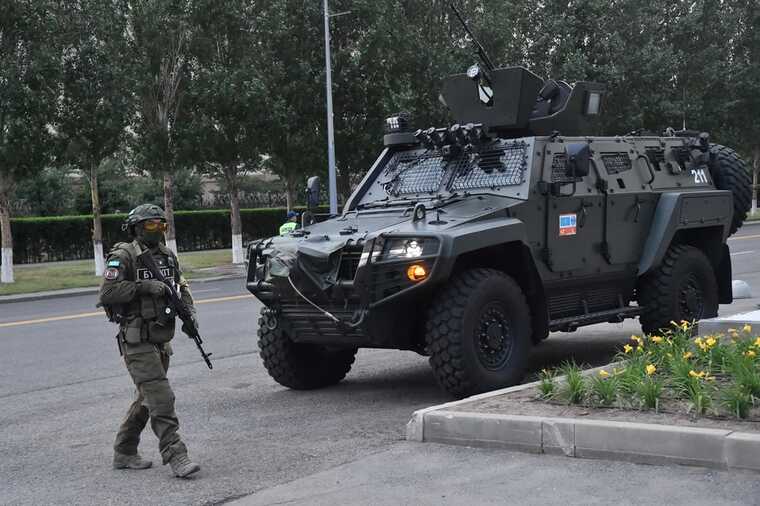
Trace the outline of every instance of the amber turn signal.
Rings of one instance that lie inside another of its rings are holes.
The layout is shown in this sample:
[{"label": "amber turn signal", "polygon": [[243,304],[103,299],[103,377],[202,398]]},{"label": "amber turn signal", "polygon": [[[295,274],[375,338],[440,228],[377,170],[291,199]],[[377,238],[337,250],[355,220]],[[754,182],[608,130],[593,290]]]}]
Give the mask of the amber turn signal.
[{"label": "amber turn signal", "polygon": [[426,268],[422,265],[418,264],[414,264],[409,267],[407,271],[407,275],[410,280],[414,282],[418,282],[424,280],[428,275]]}]

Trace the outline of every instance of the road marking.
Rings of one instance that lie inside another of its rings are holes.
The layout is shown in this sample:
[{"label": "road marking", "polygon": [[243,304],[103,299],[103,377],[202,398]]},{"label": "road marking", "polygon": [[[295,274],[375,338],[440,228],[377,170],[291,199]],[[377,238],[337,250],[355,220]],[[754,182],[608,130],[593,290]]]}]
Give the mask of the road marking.
[{"label": "road marking", "polygon": [[729,241],[736,240],[755,239],[760,238],[760,235],[750,235],[746,236],[732,237],[728,239]]},{"label": "road marking", "polygon": [[[61,316],[44,318],[10,322],[4,323],[0,323],[0,328],[4,328],[27,325],[47,323],[60,321],[64,321],[76,319],[87,318],[104,315],[104,311],[98,311],[96,312],[92,312]],[[240,295],[236,296],[231,296],[206,299],[195,301],[196,306],[204,304],[222,302],[241,300],[249,298],[253,298],[253,295]]]},{"label": "road marking", "polygon": [[742,255],[746,254],[755,253],[754,249],[749,251],[744,251],[732,253],[729,255],[734,256]]}]

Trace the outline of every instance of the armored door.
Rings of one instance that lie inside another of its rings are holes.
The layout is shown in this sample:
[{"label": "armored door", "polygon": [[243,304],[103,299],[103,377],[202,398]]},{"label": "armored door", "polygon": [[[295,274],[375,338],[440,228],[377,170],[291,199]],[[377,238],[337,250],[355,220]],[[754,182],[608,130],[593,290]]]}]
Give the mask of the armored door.
[{"label": "armored door", "polygon": [[545,260],[549,269],[554,272],[575,271],[574,274],[580,275],[594,270],[602,258],[601,244],[603,240],[604,224],[604,195],[596,186],[596,176],[593,170],[588,176],[578,177],[574,181],[565,174],[567,158],[564,143],[549,143],[544,161],[544,180],[561,184],[553,186],[554,190],[547,195],[546,238]]}]

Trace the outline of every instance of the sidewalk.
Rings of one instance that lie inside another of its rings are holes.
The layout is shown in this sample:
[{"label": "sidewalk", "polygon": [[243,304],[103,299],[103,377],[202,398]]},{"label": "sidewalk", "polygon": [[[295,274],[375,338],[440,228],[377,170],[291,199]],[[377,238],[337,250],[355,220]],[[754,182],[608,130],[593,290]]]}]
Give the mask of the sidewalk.
[{"label": "sidewalk", "polygon": [[[55,298],[60,298],[73,297],[83,295],[96,294],[99,290],[99,286],[94,286],[90,287],[65,289],[10,295],[4,295],[0,296],[0,304],[37,301]],[[198,269],[194,271],[194,276],[200,274],[203,276],[189,279],[191,286],[196,284],[231,279],[243,279],[245,276],[245,264],[240,264],[236,265],[232,264],[228,264],[218,266]]]}]

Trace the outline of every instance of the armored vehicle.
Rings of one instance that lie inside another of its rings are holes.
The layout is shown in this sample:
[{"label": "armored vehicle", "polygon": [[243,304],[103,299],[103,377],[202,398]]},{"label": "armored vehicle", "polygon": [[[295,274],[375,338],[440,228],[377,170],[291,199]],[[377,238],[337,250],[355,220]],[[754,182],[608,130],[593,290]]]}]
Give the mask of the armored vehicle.
[{"label": "armored vehicle", "polygon": [[427,356],[437,381],[450,395],[463,396],[515,384],[523,378],[530,349],[554,331],[571,332],[582,326],[638,317],[647,334],[677,322],[716,316],[719,304],[732,302],[730,254],[726,239],[741,226],[750,205],[750,180],[744,163],[731,148],[711,143],[706,133],[668,130],[662,135],[591,136],[602,108],[603,85],[546,80],[521,67],[496,68],[487,63],[445,80],[441,97],[455,120],[454,126],[414,131],[406,114],[388,118],[383,151],[346,203],[341,215],[282,236],[258,241],[249,246],[247,287],[264,305],[259,323],[259,346],[264,365],[276,382],[294,389],[313,389],[337,383],[350,371],[358,347],[412,350]]}]

